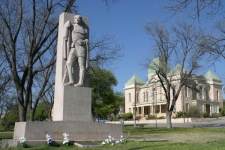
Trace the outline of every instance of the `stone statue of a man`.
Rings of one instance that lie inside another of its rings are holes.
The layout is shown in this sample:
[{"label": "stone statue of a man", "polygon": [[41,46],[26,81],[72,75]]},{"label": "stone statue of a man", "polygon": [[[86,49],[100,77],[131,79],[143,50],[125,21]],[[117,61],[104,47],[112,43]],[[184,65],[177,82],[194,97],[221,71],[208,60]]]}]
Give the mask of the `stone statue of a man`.
[{"label": "stone statue of a man", "polygon": [[[82,16],[78,15],[75,15],[74,20],[74,24],[71,24],[68,20],[64,25],[64,27],[66,32],[64,32],[64,58],[67,60],[66,63],[65,69],[67,70],[69,79],[69,82],[65,83],[65,85],[83,86],[86,72],[89,66],[89,51],[88,47],[89,43],[88,39],[89,37],[88,29],[85,25],[82,19]],[[75,84],[74,81],[73,71],[74,63],[77,60],[79,67],[79,78],[78,83]],[[71,45],[67,47],[66,44],[70,39],[71,41]],[[67,55],[67,50],[69,54]]]}]

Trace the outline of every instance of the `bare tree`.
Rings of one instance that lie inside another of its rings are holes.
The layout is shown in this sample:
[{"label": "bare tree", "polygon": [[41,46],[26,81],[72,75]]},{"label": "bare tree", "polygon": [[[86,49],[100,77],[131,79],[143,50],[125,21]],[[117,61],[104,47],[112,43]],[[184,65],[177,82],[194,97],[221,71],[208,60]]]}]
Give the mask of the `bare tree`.
[{"label": "bare tree", "polygon": [[[169,30],[158,22],[150,22],[145,26],[145,30],[147,34],[149,34],[156,45],[154,49],[155,53],[155,56],[159,58],[157,62],[152,62],[149,67],[149,63],[145,64],[148,67],[153,70],[155,73],[150,80],[150,82],[160,83],[160,87],[163,89],[163,93],[165,97],[166,101],[166,113],[167,127],[170,128],[172,127],[171,120],[171,116],[175,105],[179,95],[181,93],[182,87],[187,86],[190,88],[197,90],[197,89],[193,81],[197,79],[198,77],[194,75],[201,67],[201,62],[205,59],[209,57],[206,51],[199,46],[199,40],[204,36],[203,32],[198,28],[193,27],[193,26],[183,22],[179,22],[174,26],[173,26],[172,30]],[[176,66],[174,65],[178,64],[174,70],[170,70],[170,65]]]},{"label": "bare tree", "polygon": [[11,77],[8,73],[7,69],[8,69],[5,64],[6,60],[5,62],[4,58],[0,58],[0,87],[0,123],[1,121],[1,120],[5,113],[7,112],[9,104],[12,103],[12,100],[10,96],[11,94],[9,93],[13,93],[11,88],[12,82],[9,81],[11,81]]},{"label": "bare tree", "polygon": [[[224,22],[225,24],[224,15],[225,12],[223,8],[224,6],[224,1],[222,0],[167,0],[167,3],[160,3],[160,11],[171,14],[171,16],[179,15],[179,14],[183,13],[190,18],[195,19],[193,20],[197,19],[200,23],[202,19],[203,19],[207,21],[213,21],[211,20],[215,18],[218,19],[218,20],[213,28],[213,33],[215,34],[207,35],[205,36],[202,47],[203,46],[208,50],[211,55],[214,55],[214,60],[215,60],[222,56],[224,59],[225,57],[225,47],[224,49],[225,43],[224,44],[225,40],[224,41],[225,33],[225,29]],[[217,30],[215,33],[215,29]]]},{"label": "bare tree", "polygon": [[[53,87],[55,82],[54,79],[55,66],[53,65],[49,67],[44,71],[43,71],[34,78],[34,81],[32,89],[34,91],[37,89],[39,89],[38,92],[31,92],[34,93],[34,94],[30,100],[33,102],[29,102],[30,120],[30,121],[34,121],[34,114],[36,110],[36,108],[40,99],[43,99],[47,94],[48,96],[50,91],[51,91]],[[50,96],[49,97],[49,99],[44,99],[46,100],[50,100],[50,103],[52,100]],[[55,57],[52,57],[52,59],[55,59]]]},{"label": "bare tree", "polygon": [[122,55],[121,50],[124,47],[117,43],[115,36],[107,34],[104,34],[100,37],[95,37],[95,35],[92,36],[90,42],[90,63],[93,63],[102,66],[107,66],[111,65],[114,61],[118,60],[123,57],[123,53]]},{"label": "bare tree", "polygon": [[184,13],[189,17],[193,19],[198,19],[198,22],[202,16],[208,18],[212,18],[219,14],[222,15],[224,14],[223,5],[224,5],[223,0],[167,0],[166,2],[162,3],[160,3],[160,7],[162,12],[169,13],[173,16],[178,14],[180,13]]},{"label": "bare tree", "polygon": [[[26,121],[26,114],[29,103],[32,105],[33,92],[38,93],[36,97],[40,97],[44,94],[42,93],[47,90],[47,86],[43,87],[48,81],[49,76],[45,75],[46,79],[41,79],[39,84],[44,85],[39,88],[35,88],[33,87],[36,77],[40,76],[43,72],[48,72],[49,67],[53,66],[55,63],[55,52],[51,53],[53,51],[55,51],[56,40],[57,36],[58,18],[58,14],[63,11],[68,12],[73,10],[75,0],[58,0],[54,1],[50,0],[22,0],[15,1],[13,0],[2,0],[0,3],[0,14],[1,28],[0,30],[1,40],[0,44],[11,71],[13,81],[16,89],[18,102],[19,102],[19,111],[20,121]],[[36,99],[38,103],[38,98]]]},{"label": "bare tree", "polygon": [[213,34],[207,35],[203,38],[202,47],[203,48],[208,51],[212,57],[211,58],[214,62],[218,61],[221,57],[225,59],[225,27],[224,22],[225,24],[224,16],[225,12],[223,8],[224,8],[224,4],[225,4],[223,0],[167,0],[167,2],[161,3],[160,4],[160,11],[171,14],[171,16],[173,16],[178,15],[182,13],[186,14],[189,18],[191,18],[195,20],[197,19],[201,26],[201,20],[203,20],[207,22],[217,19],[218,20],[215,25],[212,29],[213,30]]}]

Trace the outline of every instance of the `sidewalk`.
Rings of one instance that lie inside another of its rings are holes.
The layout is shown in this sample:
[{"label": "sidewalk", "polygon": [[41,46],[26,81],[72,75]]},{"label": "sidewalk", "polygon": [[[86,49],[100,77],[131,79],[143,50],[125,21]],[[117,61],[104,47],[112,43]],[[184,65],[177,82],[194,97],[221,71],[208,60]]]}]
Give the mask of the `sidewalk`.
[{"label": "sidewalk", "polygon": [[[186,119],[182,118],[171,119],[172,125],[174,127],[225,127],[225,117],[221,117],[219,118],[184,118]],[[141,125],[148,126],[152,126],[152,127],[156,126],[161,127],[166,127],[166,119],[153,119],[151,120],[146,120],[136,121],[136,125],[140,126]],[[124,125],[133,125],[134,123],[134,121],[124,121]],[[118,121],[114,121],[110,122],[105,122],[107,123],[120,124],[120,122]]]}]

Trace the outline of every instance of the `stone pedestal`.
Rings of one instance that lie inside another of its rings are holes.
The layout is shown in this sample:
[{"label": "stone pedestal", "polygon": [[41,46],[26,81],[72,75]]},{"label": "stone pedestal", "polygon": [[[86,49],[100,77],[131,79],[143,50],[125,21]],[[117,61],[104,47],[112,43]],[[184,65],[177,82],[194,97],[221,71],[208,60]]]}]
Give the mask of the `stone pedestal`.
[{"label": "stone pedestal", "polygon": [[61,144],[63,140],[63,133],[65,133],[69,134],[69,138],[70,142],[79,141],[102,141],[106,139],[110,135],[116,139],[119,139],[122,134],[122,125],[116,124],[108,124],[96,122],[92,122],[70,121],[52,121],[50,122],[16,122],[14,131],[14,135],[12,140],[6,139],[2,140],[2,148],[12,147],[16,147],[19,146],[19,138],[22,137],[26,137],[27,141],[26,144],[29,146],[34,146],[39,145],[46,144],[46,134],[49,134],[54,142]]},{"label": "stone pedestal", "polygon": [[92,120],[91,115],[92,117],[91,110],[91,95],[92,89],[90,88],[84,87],[80,87],[68,86],[69,85],[65,86],[64,87],[62,92],[55,93],[55,97],[56,97],[61,94],[64,93],[62,97],[63,100],[60,101],[56,101],[54,104],[53,115],[52,117],[53,121],[80,121],[91,122]]},{"label": "stone pedestal", "polygon": [[23,136],[28,140],[46,140],[46,134],[49,134],[54,141],[62,141],[64,137],[63,138],[63,133],[65,133],[69,134],[69,140],[72,141],[101,141],[105,139],[110,135],[115,138],[120,138],[122,131],[122,126],[118,124],[109,124],[96,122],[66,121],[53,121],[51,122],[17,122],[15,125],[14,135],[13,139],[18,139]]}]

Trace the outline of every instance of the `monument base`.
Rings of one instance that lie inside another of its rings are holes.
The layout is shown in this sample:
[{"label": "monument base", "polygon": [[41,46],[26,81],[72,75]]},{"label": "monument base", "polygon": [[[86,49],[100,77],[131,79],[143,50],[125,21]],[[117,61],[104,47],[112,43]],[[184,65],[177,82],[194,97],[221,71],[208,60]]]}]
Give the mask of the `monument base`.
[{"label": "monument base", "polygon": [[108,124],[96,122],[92,122],[64,121],[54,121],[50,122],[16,122],[14,132],[14,136],[12,140],[8,140],[6,139],[2,140],[2,148],[12,147],[16,147],[19,146],[19,139],[20,137],[24,137],[27,139],[27,143],[25,143],[29,146],[39,145],[43,144],[44,139],[46,144],[46,134],[50,135],[53,141],[63,141],[63,133],[65,133],[69,134],[69,137],[68,137],[71,142],[78,141],[102,141],[106,139],[110,135],[116,139],[119,139],[120,137],[123,133],[122,125],[118,124]]},{"label": "monument base", "polygon": [[84,87],[78,87],[72,86],[66,85],[68,86],[60,85],[64,87],[63,88],[62,92],[55,92],[55,96],[53,109],[53,113],[52,120],[55,121],[83,121],[88,122],[92,121],[92,117],[91,108],[92,104],[91,103],[92,101],[91,96],[92,92],[92,88]]}]

